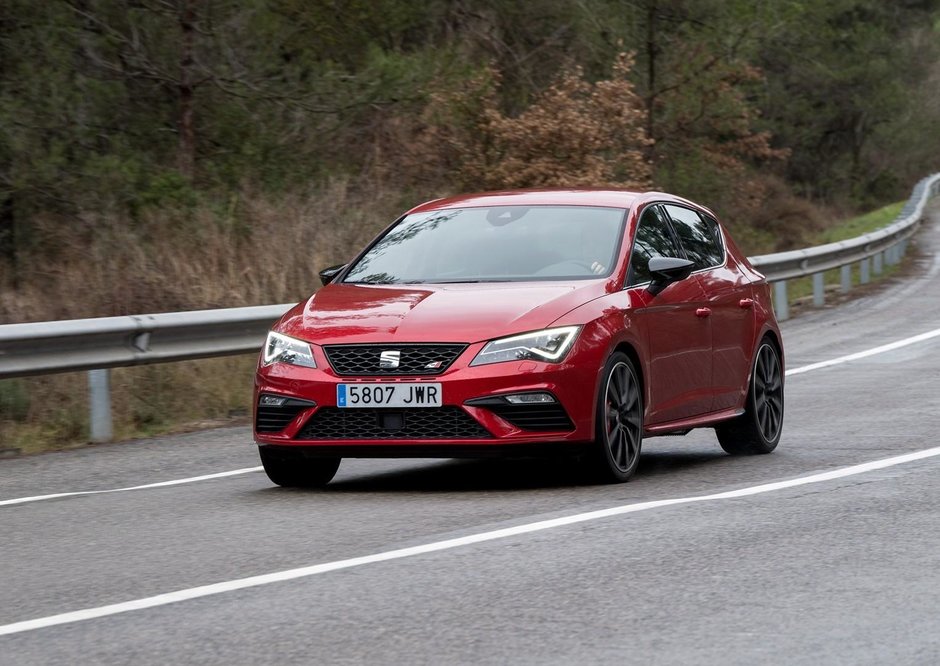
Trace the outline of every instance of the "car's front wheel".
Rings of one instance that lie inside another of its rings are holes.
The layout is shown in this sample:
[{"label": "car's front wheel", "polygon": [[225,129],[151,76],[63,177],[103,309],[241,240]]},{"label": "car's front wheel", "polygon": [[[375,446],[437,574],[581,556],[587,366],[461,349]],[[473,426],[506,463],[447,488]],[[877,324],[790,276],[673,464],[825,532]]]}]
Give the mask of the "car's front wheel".
[{"label": "car's front wheel", "polygon": [[765,339],[761,344],[755,356],[744,414],[736,418],[720,424],[715,428],[720,445],[729,454],[741,455],[769,453],[775,449],[779,441],[782,430],[784,407],[783,372],[779,354],[774,346]]},{"label": "car's front wheel", "polygon": [[275,484],[285,487],[314,488],[322,487],[329,483],[335,475],[341,462],[341,458],[305,458],[262,446],[258,448],[263,467],[269,479]]},{"label": "car's front wheel", "polygon": [[617,352],[610,357],[604,368],[596,409],[596,419],[594,464],[599,480],[610,483],[626,482],[634,473],[638,465],[642,443],[643,427],[643,395],[637,372],[631,359],[623,353]]}]

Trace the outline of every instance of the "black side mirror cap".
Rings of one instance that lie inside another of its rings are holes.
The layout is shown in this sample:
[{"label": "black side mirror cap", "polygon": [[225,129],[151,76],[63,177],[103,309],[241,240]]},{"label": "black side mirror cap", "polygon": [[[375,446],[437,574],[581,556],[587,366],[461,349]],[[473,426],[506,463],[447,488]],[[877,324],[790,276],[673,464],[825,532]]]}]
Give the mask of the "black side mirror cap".
[{"label": "black side mirror cap", "polygon": [[653,295],[657,295],[671,284],[688,278],[694,269],[694,263],[685,259],[658,256],[650,259],[649,264],[649,270],[652,280],[647,290]]},{"label": "black side mirror cap", "polygon": [[347,267],[347,264],[339,264],[324,269],[319,272],[319,276],[322,283],[325,286],[331,283],[339,273]]}]

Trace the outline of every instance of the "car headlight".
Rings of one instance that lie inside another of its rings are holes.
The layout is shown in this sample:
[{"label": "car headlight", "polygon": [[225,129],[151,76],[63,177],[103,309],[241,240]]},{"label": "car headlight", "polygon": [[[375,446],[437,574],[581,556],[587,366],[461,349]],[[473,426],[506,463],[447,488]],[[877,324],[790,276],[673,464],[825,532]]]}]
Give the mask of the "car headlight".
[{"label": "car headlight", "polygon": [[580,329],[579,325],[555,328],[494,340],[487,343],[470,364],[474,366],[517,360],[533,360],[545,362],[560,362],[571,347]]},{"label": "car headlight", "polygon": [[310,368],[317,368],[313,355],[311,347],[308,343],[275,332],[269,331],[265,345],[262,351],[262,364],[266,366],[278,362]]}]

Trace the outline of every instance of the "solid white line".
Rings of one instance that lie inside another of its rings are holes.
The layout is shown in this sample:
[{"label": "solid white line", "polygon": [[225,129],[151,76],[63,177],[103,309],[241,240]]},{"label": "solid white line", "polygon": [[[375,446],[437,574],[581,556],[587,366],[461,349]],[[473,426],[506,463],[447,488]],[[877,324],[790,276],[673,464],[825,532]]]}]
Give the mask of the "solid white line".
[{"label": "solid white line", "polygon": [[803,366],[785,371],[787,376],[800,374],[857,360],[884,353],[915,344],[940,336],[940,328],[877,347],[829,360]]},{"label": "solid white line", "polygon": [[261,471],[262,467],[243,468],[229,471],[173,480],[120,488],[99,490],[68,492],[10,499],[0,501],[0,506],[6,506],[24,503],[67,497],[113,493],[138,490],[173,486],[207,480],[215,479]]},{"label": "solid white line", "polygon": [[[262,470],[262,467],[252,467],[225,472],[162,482],[121,488],[91,491],[68,492],[0,500],[0,507],[59,498],[121,492],[154,488],[177,485],[243,474]],[[891,351],[940,336],[940,328],[931,331],[860,352],[788,370],[785,372],[786,376],[797,375]]]},{"label": "solid white line", "polygon": [[839,479],[933,457],[940,456],[940,446],[925,450],[788,480],[774,482],[708,495],[669,499],[630,504],[537,522],[394,550],[201,586],[114,604],[68,612],[0,626],[0,636],[8,635],[167,605],[183,601],[200,598],[377,563],[407,558],[606,518],[670,506],[741,498],[806,485]]}]

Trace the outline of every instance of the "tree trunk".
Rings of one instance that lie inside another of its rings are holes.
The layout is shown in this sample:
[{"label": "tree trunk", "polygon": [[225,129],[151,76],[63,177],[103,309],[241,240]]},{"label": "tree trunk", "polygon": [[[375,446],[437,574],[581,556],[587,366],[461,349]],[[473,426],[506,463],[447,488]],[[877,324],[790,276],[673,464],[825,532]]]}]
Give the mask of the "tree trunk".
[{"label": "tree trunk", "polygon": [[656,41],[656,28],[657,0],[647,0],[647,27],[646,44],[647,66],[647,92],[645,101],[646,111],[646,128],[647,138],[652,140],[646,150],[646,158],[652,164],[654,159],[655,147],[655,139],[654,132],[655,128],[654,113],[656,98],[656,59],[658,52]]},{"label": "tree trunk", "polygon": [[179,21],[181,32],[179,95],[179,139],[178,168],[183,177],[192,182],[195,176],[195,147],[194,102],[195,85],[193,81],[195,20],[196,16],[195,4],[196,0],[182,0]]},{"label": "tree trunk", "polygon": [[9,195],[0,199],[0,254],[10,267],[12,276],[12,286],[15,291],[19,286],[19,271],[17,250],[16,225],[13,196],[12,191]]}]

